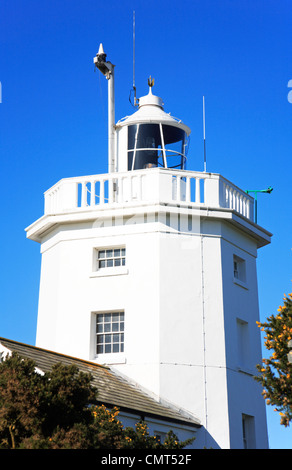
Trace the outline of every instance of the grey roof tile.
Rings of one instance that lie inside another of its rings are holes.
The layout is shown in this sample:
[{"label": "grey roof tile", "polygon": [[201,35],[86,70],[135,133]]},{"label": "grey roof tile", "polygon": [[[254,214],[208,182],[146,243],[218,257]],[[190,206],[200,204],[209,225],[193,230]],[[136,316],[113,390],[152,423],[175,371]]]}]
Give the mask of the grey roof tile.
[{"label": "grey roof tile", "polygon": [[197,427],[201,426],[199,421],[193,417],[185,414],[171,406],[167,406],[160,403],[124,378],[118,375],[107,366],[103,366],[92,362],[72,357],[62,354],[0,337],[0,343],[5,347],[11,351],[16,351],[20,356],[32,359],[38,368],[45,372],[49,371],[53,365],[60,362],[66,365],[75,364],[81,372],[92,373],[93,379],[92,383],[98,390],[98,401],[108,406],[116,406],[122,410],[126,410],[143,417],[153,417],[160,419]]}]

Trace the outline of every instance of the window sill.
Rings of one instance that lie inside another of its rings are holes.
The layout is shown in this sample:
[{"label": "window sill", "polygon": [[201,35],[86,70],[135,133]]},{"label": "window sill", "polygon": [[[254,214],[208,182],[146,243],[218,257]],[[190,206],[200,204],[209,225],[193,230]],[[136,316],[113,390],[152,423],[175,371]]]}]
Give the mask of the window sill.
[{"label": "window sill", "polygon": [[100,268],[100,269],[96,271],[91,273],[90,276],[92,278],[99,277],[103,277],[120,275],[124,275],[128,274],[128,270],[126,267],[122,266],[123,267],[104,268]]},{"label": "window sill", "polygon": [[234,284],[235,284],[247,290],[248,290],[248,286],[247,286],[246,282],[243,281],[239,279],[234,277],[233,280]]},{"label": "window sill", "polygon": [[121,364],[126,363],[126,359],[124,353],[109,353],[107,354],[100,354],[95,356],[95,361],[99,364],[103,365],[110,364]]}]

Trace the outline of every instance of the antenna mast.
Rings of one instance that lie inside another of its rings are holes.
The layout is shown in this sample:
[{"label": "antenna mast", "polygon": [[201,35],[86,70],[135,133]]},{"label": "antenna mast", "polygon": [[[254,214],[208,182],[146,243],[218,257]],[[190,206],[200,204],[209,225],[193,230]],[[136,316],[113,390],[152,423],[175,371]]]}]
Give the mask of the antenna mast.
[{"label": "antenna mast", "polygon": [[206,146],[205,129],[205,98],[203,95],[203,131],[204,147],[204,172],[206,172]]},{"label": "antenna mast", "polygon": [[134,106],[136,106],[137,102],[136,98],[136,94],[135,77],[135,11],[133,11],[133,81],[134,99]]},{"label": "antenna mast", "polygon": [[114,80],[114,65],[110,62],[106,60],[106,55],[104,52],[102,43],[100,44],[98,52],[94,58],[94,64],[106,78],[108,81],[108,162],[109,172],[114,172],[115,170],[115,110]]}]

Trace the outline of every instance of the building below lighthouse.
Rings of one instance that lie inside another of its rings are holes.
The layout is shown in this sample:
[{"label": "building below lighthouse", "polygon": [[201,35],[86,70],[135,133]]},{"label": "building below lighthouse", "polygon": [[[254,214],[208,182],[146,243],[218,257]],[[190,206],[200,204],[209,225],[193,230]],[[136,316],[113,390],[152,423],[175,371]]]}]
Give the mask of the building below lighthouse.
[{"label": "building below lighthouse", "polygon": [[26,229],[28,238],[40,243],[42,259],[36,346],[96,364],[105,365],[129,383],[137,385],[159,403],[167,403],[191,417],[196,426],[194,448],[268,448],[265,407],[260,387],[253,377],[256,373],[255,365],[261,362],[261,341],[256,323],[259,319],[256,262],[258,249],[270,243],[271,234],[254,222],[253,197],[219,174],[188,170],[186,162],[190,130],[184,123],[165,112],[162,99],[153,94],[153,82],[149,81],[149,92],[138,100],[138,110],[114,124],[114,69],[101,48],[94,61],[109,82],[109,172],[104,174],[65,178],[46,191],[44,215]]}]

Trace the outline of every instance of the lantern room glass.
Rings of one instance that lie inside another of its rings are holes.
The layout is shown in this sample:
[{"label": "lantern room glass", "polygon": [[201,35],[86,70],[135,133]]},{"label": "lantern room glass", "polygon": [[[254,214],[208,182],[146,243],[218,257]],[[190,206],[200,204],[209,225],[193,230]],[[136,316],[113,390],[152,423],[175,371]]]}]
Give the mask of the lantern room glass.
[{"label": "lantern room glass", "polygon": [[187,137],[185,132],[181,129],[175,126],[167,125],[161,124],[137,124],[128,126],[128,170],[134,170],[155,167],[182,169],[186,169],[186,157]]}]

